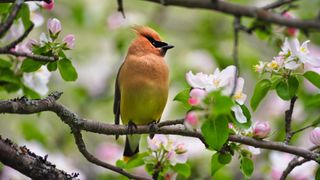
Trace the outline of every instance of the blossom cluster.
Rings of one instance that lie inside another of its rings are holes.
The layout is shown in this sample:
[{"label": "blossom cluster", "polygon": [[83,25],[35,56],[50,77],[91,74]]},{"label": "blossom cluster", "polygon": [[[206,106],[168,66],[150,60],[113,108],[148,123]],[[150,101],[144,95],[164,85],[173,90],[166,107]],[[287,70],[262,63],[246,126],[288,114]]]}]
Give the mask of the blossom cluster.
[{"label": "blossom cluster", "polygon": [[[221,71],[217,68],[213,74],[205,74],[201,72],[194,75],[191,71],[186,74],[186,79],[189,85],[193,88],[190,92],[190,97],[188,103],[192,106],[202,106],[203,102],[202,101],[208,93],[215,91],[221,91],[222,95],[229,96],[231,95],[234,88],[235,83],[234,82],[236,73],[236,66],[230,65]],[[240,105],[243,105],[247,97],[247,95],[243,93],[244,81],[243,77],[237,77],[237,81],[235,90],[232,99],[237,103],[231,109],[234,113],[237,120],[241,123],[246,123],[247,119],[243,113],[242,109],[241,109]],[[187,128],[195,128],[199,127],[200,122],[199,121],[199,112],[192,111],[187,114],[185,123]]]},{"label": "blossom cluster", "polygon": [[320,59],[317,58],[312,56],[308,48],[308,44],[310,41],[308,40],[304,42],[303,42],[301,46],[297,38],[286,38],[283,45],[282,44],[281,50],[278,54],[277,56],[273,57],[272,61],[267,63],[268,62],[264,62],[260,61],[259,64],[255,65],[254,68],[255,71],[261,73],[265,73],[265,72],[278,74],[282,74],[287,73],[291,71],[302,69],[303,69],[305,64],[307,64],[313,67],[320,67]]},{"label": "blossom cluster", "polygon": [[164,175],[166,179],[175,179],[174,177],[177,175],[171,167],[172,167],[179,163],[186,163],[187,159],[187,150],[184,143],[175,142],[167,136],[163,135],[158,135],[157,133],[152,139],[148,138],[148,149],[150,153],[150,155],[145,157],[144,159],[146,164],[151,166],[155,168],[166,169],[165,175]]}]

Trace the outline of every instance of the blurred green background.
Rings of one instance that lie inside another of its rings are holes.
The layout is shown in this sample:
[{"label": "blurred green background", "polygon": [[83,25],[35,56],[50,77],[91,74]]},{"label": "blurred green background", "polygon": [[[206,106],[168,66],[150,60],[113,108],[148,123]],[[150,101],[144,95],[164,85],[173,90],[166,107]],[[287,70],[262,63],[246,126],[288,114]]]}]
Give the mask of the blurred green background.
[{"label": "blurred green background", "polygon": [[[170,91],[167,105],[162,120],[171,120],[185,117],[186,110],[181,104],[172,101],[175,95],[188,86],[185,80],[185,73],[189,71],[211,73],[218,67],[223,68],[233,63],[232,57],[233,41],[232,16],[210,11],[175,7],[167,7],[139,0],[124,0],[125,20],[117,10],[116,0],[80,0],[76,1],[62,0],[56,0],[54,9],[50,11],[39,9],[35,11],[44,17],[44,24],[33,31],[29,36],[38,39],[41,32],[46,31],[46,20],[55,17],[61,20],[63,28],[62,35],[73,33],[76,37],[76,45],[74,50],[67,52],[79,74],[78,80],[72,83],[64,82],[56,71],[51,78],[49,85],[50,92],[55,91],[65,92],[59,101],[81,117],[98,121],[113,123],[113,115],[112,110],[114,91],[114,83],[117,72],[126,54],[127,49],[131,41],[135,36],[129,26],[136,25],[147,25],[158,31],[164,41],[176,46],[166,54],[166,60],[170,68]],[[24,145],[43,156],[49,154],[48,160],[56,163],[58,168],[71,172],[80,172],[80,179],[108,179],[112,177],[123,178],[119,175],[89,163],[79,152],[70,133],[70,128],[57,118],[55,114],[48,112],[33,115],[15,115],[1,114],[0,119],[0,133],[3,137],[12,139],[20,145]],[[245,78],[245,92],[248,96],[247,105],[249,101],[255,84],[259,78],[258,73],[254,72],[252,66],[260,60],[268,61],[279,52],[279,40],[283,40],[283,27],[273,26],[273,34],[269,36],[262,32],[255,33],[251,35],[241,32],[239,46],[240,76]],[[83,133],[89,151],[96,155],[103,160],[113,163],[121,157],[124,137],[117,141],[112,137],[88,133]],[[283,135],[279,132],[283,125],[284,110],[288,108],[288,103],[282,101],[270,93],[266,100],[254,115],[253,120],[267,120],[273,123],[273,134],[271,138],[282,139]],[[192,179],[210,179],[210,152],[206,151],[203,145],[196,140],[188,138],[179,138],[179,140],[186,142],[190,157],[189,162],[192,168]],[[320,103],[307,104],[309,99],[315,94],[314,90],[308,91],[303,88],[300,93],[300,98],[297,105],[301,112],[293,117],[302,121],[296,121],[295,125],[300,126],[311,121],[317,110]],[[297,18],[311,18],[316,16],[320,6],[320,2],[315,0],[297,2],[299,9],[291,11]],[[235,155],[232,164],[223,169],[217,174],[216,179],[242,179],[237,158]],[[271,168],[268,162],[263,160],[268,158],[267,153],[263,150],[260,156],[255,157],[256,164],[254,178],[263,178],[265,174],[270,174]],[[303,40],[310,39],[315,50],[320,43],[319,33],[312,33],[307,38],[301,32],[298,39]],[[263,0],[239,0],[230,2],[260,6],[272,2]],[[22,177],[2,166],[0,172],[0,178],[10,177],[14,179],[21,179]],[[8,99],[20,95],[0,92],[0,99]],[[252,19],[243,18],[242,23],[247,26],[253,23]],[[143,168],[135,171],[142,174]],[[298,144],[302,139],[295,138]],[[305,106],[310,107],[305,111]]]}]

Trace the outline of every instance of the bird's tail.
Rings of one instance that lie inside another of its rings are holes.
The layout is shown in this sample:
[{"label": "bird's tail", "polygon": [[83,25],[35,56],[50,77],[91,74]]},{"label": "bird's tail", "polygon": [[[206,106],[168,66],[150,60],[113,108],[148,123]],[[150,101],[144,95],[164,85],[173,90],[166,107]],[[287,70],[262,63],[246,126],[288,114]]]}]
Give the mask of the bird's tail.
[{"label": "bird's tail", "polygon": [[126,162],[128,162],[132,156],[133,156],[139,152],[139,145],[140,139],[140,135],[136,134],[132,135],[127,135],[126,138],[125,146],[123,156],[123,160]]}]

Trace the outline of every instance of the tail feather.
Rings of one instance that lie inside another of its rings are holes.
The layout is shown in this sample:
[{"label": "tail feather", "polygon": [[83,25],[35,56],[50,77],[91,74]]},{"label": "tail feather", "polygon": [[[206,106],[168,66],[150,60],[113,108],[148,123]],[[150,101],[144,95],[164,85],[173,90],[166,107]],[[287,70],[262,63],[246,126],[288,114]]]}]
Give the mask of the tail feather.
[{"label": "tail feather", "polygon": [[124,160],[127,161],[133,156],[139,152],[139,145],[140,139],[140,135],[127,135],[126,138],[125,146],[123,156],[124,156]]}]

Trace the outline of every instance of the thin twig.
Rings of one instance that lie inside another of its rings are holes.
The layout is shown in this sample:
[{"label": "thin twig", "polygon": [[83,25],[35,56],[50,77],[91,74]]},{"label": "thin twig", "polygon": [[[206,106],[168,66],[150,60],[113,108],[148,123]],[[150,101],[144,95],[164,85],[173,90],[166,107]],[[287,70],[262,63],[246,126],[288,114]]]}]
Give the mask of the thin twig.
[{"label": "thin twig", "polygon": [[11,50],[7,51],[5,50],[1,50],[0,48],[0,54],[6,54],[13,55],[17,57],[25,57],[30,58],[36,61],[45,62],[53,62],[58,60],[60,58],[56,56],[52,56],[54,57],[40,55],[27,53],[25,52],[18,52]]},{"label": "thin twig", "polygon": [[[205,9],[218,11],[230,15],[244,17],[248,17],[275,24],[289,27],[293,27],[301,29],[313,29],[320,30],[320,24],[319,20],[313,19],[305,20],[295,19],[291,19],[284,17],[279,14],[265,10],[265,9],[257,7],[240,5],[238,4],[227,1],[220,1],[216,3],[212,3],[211,1],[205,0],[166,0],[166,5],[168,6],[172,5],[173,6],[177,6],[191,8]],[[161,4],[161,0],[143,0],[146,1]]]},{"label": "thin twig", "polygon": [[293,135],[291,131],[291,125],[292,117],[295,101],[297,100],[297,96],[295,96],[291,99],[290,104],[290,106],[288,110],[285,111],[285,131],[286,135],[284,143],[285,142],[286,144],[290,143],[291,139]]},{"label": "thin twig", "polygon": [[300,132],[305,130],[306,129],[311,128],[309,127],[313,127],[319,124],[320,122],[320,118],[318,118],[315,122],[311,124],[296,130],[291,132],[292,136],[293,135]]},{"label": "thin twig", "polygon": [[[42,1],[47,3],[51,3],[52,0],[25,0],[25,2],[29,2],[27,1],[32,2],[30,1],[41,2]],[[0,3],[10,3],[15,2],[15,0],[0,0]]]},{"label": "thin twig", "polygon": [[170,120],[161,122],[156,125],[160,128],[161,127],[167,126],[174,125],[184,124],[182,123],[184,123],[184,119],[178,119],[174,120]]},{"label": "thin twig", "polygon": [[97,165],[113,171],[123,175],[129,178],[130,179],[145,180],[149,180],[152,178],[148,178],[134,175],[127,172],[121,168],[115,166],[105,162],[101,161],[97,158],[95,157],[87,151],[85,144],[83,140],[82,135],[79,129],[75,128],[72,128],[72,133],[73,133],[76,144],[79,150],[86,159],[90,162]]},{"label": "thin twig", "polygon": [[2,37],[9,29],[13,23],[13,22],[17,15],[20,9],[21,8],[24,1],[22,0],[16,0],[8,17],[4,22],[0,24],[0,37]]},{"label": "thin twig", "polygon": [[238,82],[239,68],[238,52],[239,36],[239,29],[241,22],[240,23],[241,17],[235,16],[233,27],[234,33],[234,37],[233,54],[233,58],[234,64],[236,68],[235,72],[234,73],[234,77],[233,88],[231,93],[231,97],[233,96],[236,90]]},{"label": "thin twig", "polygon": [[123,18],[126,18],[123,6],[123,0],[117,0],[118,7],[118,11],[122,14]]},{"label": "thin twig", "polygon": [[[283,172],[280,178],[280,180],[285,180],[290,173],[294,168],[307,162],[311,160],[309,159],[303,159],[299,160],[299,156],[294,157],[290,162],[289,162],[287,167]],[[318,146],[315,146],[313,147],[308,150],[313,151],[319,148]]]},{"label": "thin twig", "polygon": [[18,38],[12,42],[5,46],[1,48],[0,47],[0,51],[10,51],[10,49],[14,48],[14,47],[25,39],[32,30],[34,26],[34,24],[30,24],[32,25]]},{"label": "thin twig", "polygon": [[268,10],[277,8],[282,6],[286,4],[289,4],[295,1],[296,0],[278,0],[274,2],[269,4],[262,7],[262,9]]}]

